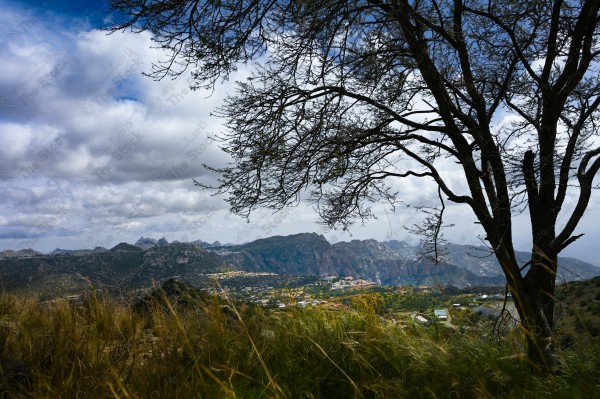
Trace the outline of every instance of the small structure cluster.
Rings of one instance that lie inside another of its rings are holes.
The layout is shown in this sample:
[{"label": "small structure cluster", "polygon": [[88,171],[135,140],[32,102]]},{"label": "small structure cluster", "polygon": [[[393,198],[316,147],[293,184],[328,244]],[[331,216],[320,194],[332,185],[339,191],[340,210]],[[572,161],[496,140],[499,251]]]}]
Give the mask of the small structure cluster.
[{"label": "small structure cluster", "polygon": [[351,276],[348,276],[332,283],[331,289],[333,290],[349,288],[360,287],[365,287],[377,285],[376,283],[372,282],[362,279],[355,279]]}]

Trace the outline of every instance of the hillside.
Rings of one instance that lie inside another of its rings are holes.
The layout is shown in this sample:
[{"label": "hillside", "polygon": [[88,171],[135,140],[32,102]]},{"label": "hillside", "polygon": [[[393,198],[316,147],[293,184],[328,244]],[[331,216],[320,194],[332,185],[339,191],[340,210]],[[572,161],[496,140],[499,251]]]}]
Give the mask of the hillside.
[{"label": "hillside", "polygon": [[[32,291],[48,297],[77,293],[88,286],[88,278],[96,284],[116,292],[127,293],[173,277],[178,277],[197,286],[211,284],[212,279],[207,274],[236,270],[250,273],[222,279],[222,283],[235,288],[297,285],[303,280],[290,276],[350,276],[383,285],[446,286],[462,287],[503,285],[505,280],[497,261],[483,248],[450,244],[448,253],[440,264],[418,257],[418,248],[399,241],[356,240],[331,244],[321,234],[305,233],[287,236],[275,236],[240,245],[226,245],[208,244],[199,240],[205,246],[176,242],[170,243],[165,239],[140,238],[134,245],[122,243],[109,250],[100,247],[88,250],[75,250],[57,249],[46,255],[30,250],[4,251],[0,263],[0,275],[5,291]],[[572,258],[559,258],[559,282],[586,279],[600,275],[600,268]],[[518,253],[523,262],[528,254]]]},{"label": "hillside", "polygon": [[[495,259],[485,248],[461,245],[451,245],[444,261],[436,264],[426,259],[419,260],[418,249],[403,242],[395,241],[379,242],[375,240],[356,240],[331,244],[321,235],[305,233],[287,236],[276,236],[254,241],[244,245],[215,248],[210,248],[234,267],[244,271],[295,274],[306,274],[352,276],[385,285],[431,285],[440,284],[461,287],[472,285],[503,285],[505,280],[499,265]],[[567,281],[587,279],[600,274],[600,268],[573,258],[559,258],[559,274],[558,281]],[[523,260],[527,258],[527,253],[518,253],[519,258]]]},{"label": "hillside", "polygon": [[591,343],[600,344],[600,276],[589,280],[581,281],[571,282],[557,286],[556,296],[559,304],[557,307],[557,331],[562,338],[564,345],[569,345],[586,346]]},{"label": "hillside", "polygon": [[172,244],[154,247],[145,250],[129,244],[122,243],[107,251],[75,255],[63,254],[29,257],[9,258],[0,260],[0,273],[4,289],[10,291],[28,291],[37,293],[44,297],[50,297],[80,292],[88,286],[88,277],[95,284],[116,292],[127,292],[134,289],[150,287],[154,282],[159,282],[177,276],[191,283],[198,284],[208,279],[205,274],[232,270],[220,257],[199,246],[184,244]]},{"label": "hillside", "polygon": [[[465,269],[479,276],[502,276],[503,274],[499,264],[489,249],[482,246],[472,246],[451,244],[448,248],[448,255],[445,256],[448,264],[461,265]],[[559,257],[559,268],[557,274],[557,281],[572,281],[589,279],[600,274],[600,268],[575,258],[563,257]],[[525,264],[531,257],[530,253],[520,251],[516,251],[516,257],[521,264]]]}]

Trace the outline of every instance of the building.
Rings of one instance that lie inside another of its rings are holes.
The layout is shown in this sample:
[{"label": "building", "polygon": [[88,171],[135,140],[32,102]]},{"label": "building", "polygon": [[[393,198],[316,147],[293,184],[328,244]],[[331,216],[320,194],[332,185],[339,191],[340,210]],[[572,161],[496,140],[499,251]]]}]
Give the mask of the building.
[{"label": "building", "polygon": [[441,320],[447,320],[448,318],[448,313],[446,309],[437,309],[435,310],[434,311],[434,315],[436,319]]}]

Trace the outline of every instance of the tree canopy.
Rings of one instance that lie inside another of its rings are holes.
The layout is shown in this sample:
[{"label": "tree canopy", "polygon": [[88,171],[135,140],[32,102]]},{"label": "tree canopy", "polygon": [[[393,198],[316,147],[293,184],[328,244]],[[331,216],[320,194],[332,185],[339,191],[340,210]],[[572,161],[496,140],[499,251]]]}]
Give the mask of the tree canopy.
[{"label": "tree canopy", "polygon": [[[246,216],[258,207],[280,208],[297,203],[305,192],[319,208],[321,220],[328,226],[346,228],[354,219],[371,217],[370,203],[384,200],[392,204],[402,199],[386,182],[395,179],[431,179],[439,186],[440,200],[464,204],[472,209],[504,271],[529,340],[531,358],[545,368],[551,361],[556,255],[582,235],[575,231],[588,205],[600,163],[600,142],[598,134],[600,31],[600,3],[596,0],[421,0],[248,0],[182,1],[160,0],[111,0],[111,7],[126,17],[111,28],[151,32],[158,45],[171,51],[169,57],[154,65],[150,75],[158,79],[191,71],[196,87],[212,86],[221,79],[226,79],[241,65],[249,65],[253,71],[217,113],[225,119],[227,131],[222,138],[222,148],[234,161],[220,170],[219,192],[226,194],[233,212]],[[514,215],[525,210],[530,214],[532,257],[527,265],[518,264],[514,253],[512,233]],[[454,188],[443,169],[457,164],[465,184]]]}]

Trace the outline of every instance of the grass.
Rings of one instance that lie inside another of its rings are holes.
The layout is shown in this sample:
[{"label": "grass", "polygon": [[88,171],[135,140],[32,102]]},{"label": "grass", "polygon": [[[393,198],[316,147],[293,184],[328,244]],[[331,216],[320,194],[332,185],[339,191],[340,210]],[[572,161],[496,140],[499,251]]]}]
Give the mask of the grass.
[{"label": "grass", "polygon": [[559,352],[562,373],[547,379],[533,376],[523,354],[523,341],[516,332],[499,339],[489,338],[474,329],[461,333],[441,325],[400,327],[391,320],[381,318],[367,302],[358,310],[333,311],[321,308],[275,310],[224,301],[216,297],[183,306],[168,302],[152,305],[149,312],[136,311],[132,307],[91,290],[79,304],[62,301],[41,303],[34,297],[0,294],[0,351],[3,397],[66,398],[426,398],[600,398],[600,348],[592,345],[585,350]]}]

